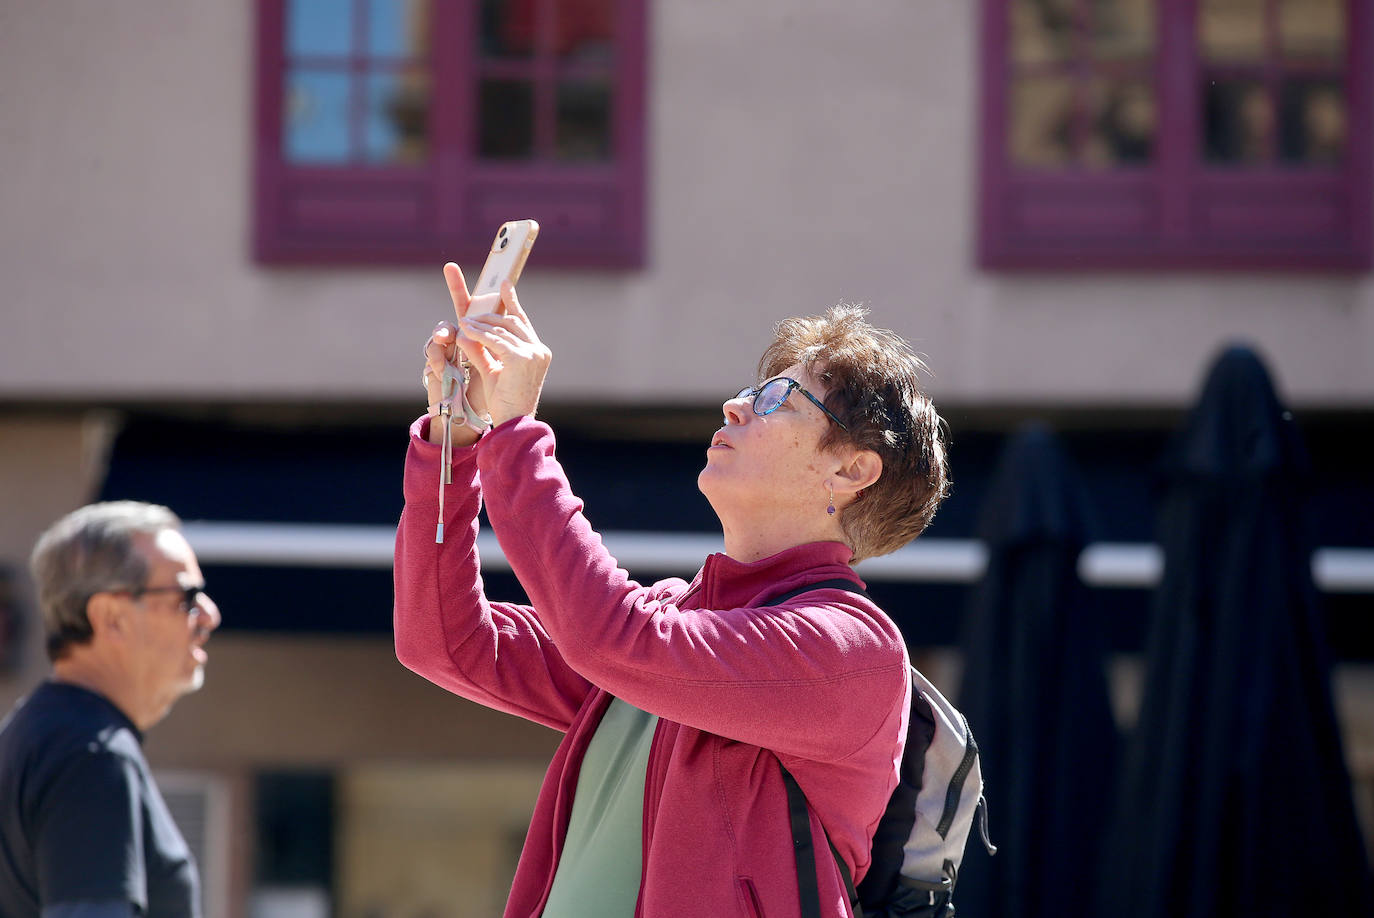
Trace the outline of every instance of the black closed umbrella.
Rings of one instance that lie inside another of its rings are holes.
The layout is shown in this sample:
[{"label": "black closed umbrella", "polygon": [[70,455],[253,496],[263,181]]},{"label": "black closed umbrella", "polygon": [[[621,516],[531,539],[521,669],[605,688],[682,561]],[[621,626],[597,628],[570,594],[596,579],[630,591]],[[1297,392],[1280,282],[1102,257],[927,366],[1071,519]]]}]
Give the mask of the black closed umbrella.
[{"label": "black closed umbrella", "polygon": [[1075,470],[1050,430],[1032,425],[1008,441],[982,508],[980,532],[990,551],[987,571],[975,594],[963,645],[965,665],[959,703],[979,744],[996,857],[990,858],[980,845],[969,844],[953,899],[961,918],[1036,918],[1040,916],[1083,918],[1091,913],[1093,885],[1082,881],[1095,865],[1118,742],[1104,673],[1104,623],[1090,609],[1077,572],[1077,559],[1089,536],[1087,501]]},{"label": "black closed umbrella", "polygon": [[1324,621],[1310,574],[1311,545],[1303,516],[1309,467],[1296,425],[1280,403],[1260,358],[1244,347],[1232,347],[1221,354],[1210,370],[1202,394],[1164,458],[1159,534],[1166,566],[1154,601],[1140,716],[1125,757],[1110,850],[1101,888],[1101,914],[1115,916],[1360,916],[1373,914],[1369,872],[1354,811],[1330,688]]}]

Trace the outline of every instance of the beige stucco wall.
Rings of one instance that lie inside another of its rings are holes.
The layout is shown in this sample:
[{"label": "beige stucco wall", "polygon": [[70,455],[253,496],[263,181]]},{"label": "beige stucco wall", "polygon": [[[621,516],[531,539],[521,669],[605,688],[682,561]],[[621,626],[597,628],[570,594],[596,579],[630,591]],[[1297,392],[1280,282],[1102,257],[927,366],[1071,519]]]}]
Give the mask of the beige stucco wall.
[{"label": "beige stucco wall", "polygon": [[204,689],[183,699],[147,737],[148,757],[162,767],[328,768],[379,763],[527,760],[546,765],[561,737],[557,732],[461,699],[411,673],[397,662],[391,637],[283,636],[226,633],[211,638]]},{"label": "beige stucco wall", "polygon": [[[1147,274],[1064,276],[987,275],[974,267],[977,123],[976,4],[970,0],[864,0],[853,2],[652,3],[649,112],[649,265],[640,272],[572,272],[541,268],[537,249],[521,293],[556,356],[547,399],[712,401],[749,373],[771,320],[847,298],[862,300],[931,356],[937,397],[957,403],[1178,404],[1191,396],[1207,356],[1223,341],[1244,334],[1268,353],[1285,392],[1298,404],[1364,404],[1374,397],[1374,282],[1364,277]],[[117,4],[48,0],[0,7],[0,270],[7,281],[0,297],[0,399],[107,397],[274,399],[406,398],[414,395],[418,341],[448,308],[437,264],[424,268],[261,269],[250,260],[253,4],[146,0]],[[479,253],[448,253],[470,268]],[[78,373],[59,354],[81,356]]]}]

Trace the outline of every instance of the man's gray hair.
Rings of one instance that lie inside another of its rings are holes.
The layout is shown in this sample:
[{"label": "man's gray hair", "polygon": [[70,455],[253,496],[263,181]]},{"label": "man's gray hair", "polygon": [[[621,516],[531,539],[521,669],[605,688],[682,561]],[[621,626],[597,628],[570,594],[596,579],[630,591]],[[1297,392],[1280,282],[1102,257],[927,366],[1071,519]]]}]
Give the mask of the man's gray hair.
[{"label": "man's gray hair", "polygon": [[40,536],[31,555],[30,568],[36,585],[46,633],[47,652],[52,661],[61,658],[69,645],[88,643],[93,636],[86,605],[94,594],[108,590],[136,590],[146,585],[149,561],[135,543],[135,534],[154,536],[165,529],[179,529],[182,521],[166,506],[134,501],[114,501],[86,505],[59,519]]}]

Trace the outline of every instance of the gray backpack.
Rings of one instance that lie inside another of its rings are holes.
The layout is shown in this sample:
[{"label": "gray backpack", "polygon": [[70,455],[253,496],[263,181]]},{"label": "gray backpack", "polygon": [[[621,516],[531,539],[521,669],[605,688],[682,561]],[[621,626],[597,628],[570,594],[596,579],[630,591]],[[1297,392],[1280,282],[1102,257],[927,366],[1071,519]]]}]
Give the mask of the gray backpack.
[{"label": "gray backpack", "polygon": [[[844,861],[829,847],[843,875],[856,918],[895,918],[908,915],[920,918],[953,918],[951,897],[969,834],[977,817],[982,841],[990,855],[997,851],[988,838],[987,815],[977,745],[964,717],[915,667],[910,670],[912,689],[908,735],[899,770],[899,781],[877,826],[871,849],[872,863],[862,882],[855,888]],[[813,839],[809,829],[807,800],[791,774],[781,769],[787,788],[803,918],[821,918]],[[838,579],[811,584],[774,598],[763,605],[777,605],[805,592],[827,587],[862,592],[853,581]]]}]

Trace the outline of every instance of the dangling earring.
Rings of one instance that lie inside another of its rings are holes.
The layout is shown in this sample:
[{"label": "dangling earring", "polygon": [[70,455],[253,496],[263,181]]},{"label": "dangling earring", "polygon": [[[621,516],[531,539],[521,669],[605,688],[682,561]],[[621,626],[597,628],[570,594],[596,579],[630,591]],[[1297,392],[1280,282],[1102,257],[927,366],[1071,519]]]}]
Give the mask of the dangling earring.
[{"label": "dangling earring", "polygon": [[829,502],[827,510],[828,515],[832,516],[837,512],[834,503],[834,499],[833,488],[828,486],[829,494]]}]

